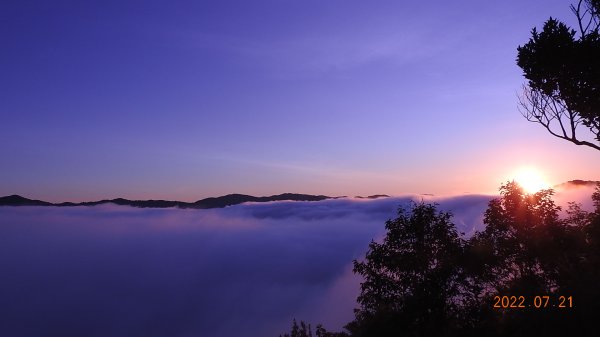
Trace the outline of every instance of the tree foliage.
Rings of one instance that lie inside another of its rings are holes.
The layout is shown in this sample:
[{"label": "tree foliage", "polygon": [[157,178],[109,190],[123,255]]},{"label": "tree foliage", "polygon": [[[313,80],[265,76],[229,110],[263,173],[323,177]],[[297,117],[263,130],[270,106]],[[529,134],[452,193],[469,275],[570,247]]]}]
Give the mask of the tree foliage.
[{"label": "tree foliage", "polygon": [[485,229],[472,237],[469,241],[471,256],[477,263],[478,269],[469,271],[471,275],[481,287],[478,297],[484,301],[478,301],[480,318],[473,330],[484,330],[486,335],[496,335],[527,336],[533,334],[556,335],[573,327],[565,315],[561,315],[555,308],[547,308],[543,310],[527,308],[497,310],[490,305],[496,296],[522,296],[527,299],[532,299],[538,296],[547,296],[555,298],[572,295],[572,289],[564,286],[568,280],[572,280],[574,276],[569,269],[577,254],[581,243],[575,230],[559,217],[560,208],[553,202],[553,190],[543,190],[533,194],[527,194],[517,183],[509,182],[500,188],[500,198],[491,201],[484,217]]},{"label": "tree foliage", "polygon": [[552,245],[557,242],[556,237],[564,234],[565,227],[563,222],[559,220],[558,213],[560,209],[552,200],[552,190],[543,190],[533,194],[526,194],[520,186],[514,182],[510,182],[500,188],[501,198],[492,200],[484,216],[485,229],[473,237],[469,243],[474,247],[487,247],[478,251],[480,263],[482,263],[483,271],[479,276],[487,291],[494,293],[516,289],[524,294],[547,293],[555,285],[549,277],[546,258],[553,258],[547,254],[558,251]]},{"label": "tree foliage", "polygon": [[[306,323],[302,320],[299,325],[294,318],[292,325],[290,333],[286,333],[278,337],[313,337],[311,325]],[[325,329],[321,324],[317,324],[315,331],[315,337],[348,337],[348,334],[341,332],[330,332]]]},{"label": "tree foliage", "polygon": [[[534,28],[530,40],[524,45],[518,47],[517,63],[522,69],[525,77],[528,81],[520,100],[521,112],[528,120],[543,125],[552,135],[570,142],[600,150],[600,0],[579,0],[578,5],[572,5],[571,9],[577,19],[577,30],[571,28],[559,20],[552,18],[546,21],[541,32]],[[582,128],[591,131],[593,139],[588,139],[580,134]]]},{"label": "tree foliage", "polygon": [[414,204],[410,210],[399,208],[397,219],[386,221],[387,234],[382,243],[372,242],[364,261],[354,261],[354,271],[364,277],[358,302],[362,307],[356,311],[356,321],[349,325],[348,329],[356,336],[397,336],[417,331],[421,335],[441,335],[446,328],[457,320],[458,307],[462,290],[460,286],[461,273],[458,261],[464,244],[450,220],[451,214],[436,211],[435,205],[421,203]]}]

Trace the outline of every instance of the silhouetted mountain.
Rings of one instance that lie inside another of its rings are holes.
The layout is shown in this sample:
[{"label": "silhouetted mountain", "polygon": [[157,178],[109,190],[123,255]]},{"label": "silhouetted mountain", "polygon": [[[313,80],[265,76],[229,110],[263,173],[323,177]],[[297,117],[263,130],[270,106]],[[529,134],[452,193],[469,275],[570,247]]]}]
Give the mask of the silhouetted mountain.
[{"label": "silhouetted mountain", "polygon": [[195,202],[195,208],[219,208],[238,204],[246,202],[258,202],[281,201],[318,201],[332,198],[324,195],[312,195],[288,193],[276,195],[266,197],[258,197],[240,194],[231,194],[219,197],[206,198]]},{"label": "silhouetted mountain", "polygon": [[92,206],[113,203],[111,204],[143,208],[168,208],[172,207],[205,209],[212,208],[220,208],[228,206],[240,204],[246,202],[292,201],[318,201],[332,198],[322,195],[312,195],[288,193],[264,197],[258,197],[240,194],[231,194],[219,197],[206,198],[192,203],[178,201],[160,200],[131,200],[120,198],[78,203],[69,202],[57,203],[53,203],[37,200],[28,199],[18,195],[13,195],[4,197],[0,197],[0,206],[57,206],[61,207],[76,206]]},{"label": "silhouetted mountain", "polygon": [[228,206],[238,204],[249,201],[256,201],[257,197],[252,196],[248,195],[238,194],[230,194],[225,196],[217,197],[211,197],[196,201],[194,204],[197,208],[216,208]]},{"label": "silhouetted mountain", "polygon": [[58,206],[69,206],[73,205],[92,206],[101,204],[112,203],[112,204],[128,206],[144,208],[167,208],[172,207],[189,208],[191,204],[186,202],[163,200],[131,200],[120,198],[115,199],[105,200],[89,202],[84,202],[76,204],[72,204],[66,203],[58,204]]},{"label": "silhouetted mountain", "polygon": [[554,186],[555,189],[561,188],[566,189],[570,188],[587,187],[594,187],[600,182],[598,181],[587,180],[583,180],[575,179],[577,180],[573,180],[562,183]]},{"label": "silhouetted mountain", "polygon": [[11,196],[0,197],[0,205],[11,206],[48,206],[53,204],[44,201],[28,199],[18,195],[9,195]]},{"label": "silhouetted mountain", "polygon": [[389,195],[381,194],[377,194],[375,195],[371,195],[366,197],[360,196],[355,196],[355,198],[362,199],[374,199],[383,198],[387,198],[391,197]]}]

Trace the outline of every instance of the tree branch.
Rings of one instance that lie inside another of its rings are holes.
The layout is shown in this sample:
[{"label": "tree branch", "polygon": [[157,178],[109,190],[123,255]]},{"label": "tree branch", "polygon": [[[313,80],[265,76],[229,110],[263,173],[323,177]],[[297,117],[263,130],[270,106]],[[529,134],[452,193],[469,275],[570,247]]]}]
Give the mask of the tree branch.
[{"label": "tree branch", "polygon": [[[524,91],[519,97],[519,111],[528,121],[537,123],[541,125],[552,135],[556,137],[570,142],[576,145],[586,146],[600,151],[600,145],[585,140],[577,139],[577,127],[581,125],[582,119],[578,113],[568,108],[565,102],[532,89],[524,85],[523,87]],[[600,131],[594,123],[589,128],[598,140],[600,135]],[[560,132],[555,131],[552,125],[554,121],[560,128]],[[569,125],[569,133],[565,127],[565,124]]]},{"label": "tree branch", "polygon": [[572,11],[575,15],[577,19],[580,30],[581,37],[583,38],[587,35],[586,34],[587,29],[583,29],[583,15],[581,15],[581,6],[583,2],[583,0],[579,0],[579,1],[576,8],[574,5],[570,5],[570,7]]}]

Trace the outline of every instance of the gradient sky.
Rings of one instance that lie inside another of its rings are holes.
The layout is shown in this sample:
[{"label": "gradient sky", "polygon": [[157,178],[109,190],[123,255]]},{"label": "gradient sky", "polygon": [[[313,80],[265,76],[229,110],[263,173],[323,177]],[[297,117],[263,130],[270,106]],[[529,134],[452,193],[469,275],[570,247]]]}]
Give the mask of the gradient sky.
[{"label": "gradient sky", "polygon": [[443,194],[493,192],[521,166],[538,167],[552,184],[572,179],[599,179],[600,153],[553,138],[541,126],[527,122],[517,111],[517,95],[524,80],[515,62],[517,46],[526,42],[533,26],[541,26],[550,15],[570,21],[569,1],[353,1],[349,0],[189,1],[8,1],[0,3],[0,195],[15,194],[52,201],[76,201],[115,197],[191,200],[230,193],[266,195],[288,192],[334,195],[428,193]]}]

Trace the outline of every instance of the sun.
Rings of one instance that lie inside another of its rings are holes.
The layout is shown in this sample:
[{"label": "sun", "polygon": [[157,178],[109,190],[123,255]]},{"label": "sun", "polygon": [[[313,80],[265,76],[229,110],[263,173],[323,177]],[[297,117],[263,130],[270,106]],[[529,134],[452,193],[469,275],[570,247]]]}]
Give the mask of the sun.
[{"label": "sun", "polygon": [[527,167],[529,168],[523,168],[517,171],[514,177],[514,181],[518,183],[522,187],[526,193],[531,194],[535,193],[543,189],[549,188],[550,186],[545,180],[543,176],[540,172],[533,168]]}]

